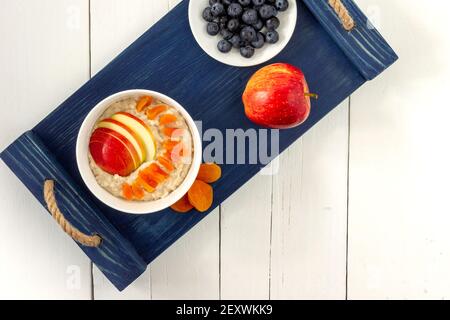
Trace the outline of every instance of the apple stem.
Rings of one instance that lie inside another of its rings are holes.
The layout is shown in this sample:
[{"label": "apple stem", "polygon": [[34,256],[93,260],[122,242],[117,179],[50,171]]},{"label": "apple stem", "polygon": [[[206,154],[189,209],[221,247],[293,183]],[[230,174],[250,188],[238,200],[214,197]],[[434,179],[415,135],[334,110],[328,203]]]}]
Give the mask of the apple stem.
[{"label": "apple stem", "polygon": [[305,93],[305,96],[308,97],[312,98],[317,100],[319,97],[319,95],[314,93]]}]

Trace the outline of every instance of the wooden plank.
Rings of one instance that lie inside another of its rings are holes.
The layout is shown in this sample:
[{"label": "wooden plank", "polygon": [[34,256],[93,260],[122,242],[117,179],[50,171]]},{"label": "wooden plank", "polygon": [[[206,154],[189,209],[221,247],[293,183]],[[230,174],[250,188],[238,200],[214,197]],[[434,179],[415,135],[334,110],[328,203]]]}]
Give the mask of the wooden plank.
[{"label": "wooden plank", "polygon": [[46,207],[43,190],[44,182],[49,179],[54,181],[54,194],[59,208],[68,222],[83,233],[89,235],[97,234],[103,239],[98,247],[92,248],[79,245],[84,252],[102,271],[119,290],[123,289],[146,269],[146,264],[129,241],[106,219],[99,209],[92,201],[86,188],[79,185],[71,178],[36,134],[32,132],[27,132],[6,149],[1,155],[3,160],[17,175],[44,207]]},{"label": "wooden plank", "polygon": [[219,210],[217,209],[211,213],[188,233],[181,238],[150,265],[151,277],[152,299],[164,300],[180,299],[184,300],[213,299],[219,299]]},{"label": "wooden plank", "polygon": [[[220,233],[219,228],[219,210],[216,210],[196,228],[195,228],[187,235],[174,244],[168,251],[164,253],[150,266],[151,272],[152,294],[152,299],[219,299],[219,237]],[[181,2],[181,0],[168,0],[169,10]],[[181,264],[185,268],[179,268]]]},{"label": "wooden plank", "polygon": [[[219,223],[218,214],[212,214],[211,218],[205,219],[200,230],[189,235],[187,239],[182,239],[170,250],[157,259],[153,265],[135,282],[123,292],[118,292],[95,267],[94,269],[94,281],[95,299],[150,299],[153,295],[155,299],[183,297],[189,299],[218,297],[218,255]],[[163,16],[171,8],[176,5],[177,1],[125,1],[121,0],[111,1],[92,1],[91,13],[92,47],[92,65],[94,74],[135,39]],[[178,280],[188,277],[193,282],[187,283]],[[184,268],[178,268],[181,264]]]},{"label": "wooden plank", "polygon": [[[450,234],[448,230],[450,219],[448,204],[448,182],[450,178],[450,154],[448,146],[450,110],[447,106],[449,86],[448,86],[450,43],[447,31],[450,27],[450,3],[440,1],[409,1],[407,5],[396,1],[380,1],[358,0],[360,6],[378,17],[376,23],[398,52],[401,59],[391,70],[366,86],[352,97],[351,106],[349,235],[349,299],[450,299],[450,278],[448,274],[450,267]],[[431,13],[430,6],[436,8]]]},{"label": "wooden plank", "polygon": [[166,14],[169,10],[169,0],[150,1],[146,0],[95,0],[91,2],[91,43],[92,49],[91,54],[93,75],[95,74],[105,66],[115,57],[126,48],[149,28]]},{"label": "wooden plank", "polygon": [[328,0],[303,0],[324,28],[334,40],[339,47],[341,48],[348,58],[367,80],[373,79],[398,59],[397,55],[378,32],[373,25],[355,3],[351,0],[342,0],[342,3],[348,11],[355,24],[354,28],[350,32],[344,29],[341,22],[336,13],[331,7]]},{"label": "wooden plank", "polygon": [[346,243],[348,132],[348,101],[341,105],[320,122],[281,156],[279,173],[274,175],[273,190],[273,203],[270,290],[272,299],[345,299],[346,291]]},{"label": "wooden plank", "polygon": [[[163,253],[150,267],[151,273],[151,277],[152,299],[219,299],[219,260],[219,238],[220,234],[219,227],[219,210],[217,209],[201,222],[201,224],[174,244],[168,251]],[[169,0],[169,10],[172,9],[182,1],[180,0]]]},{"label": "wooden plank", "polygon": [[[2,149],[47,114],[66,97],[89,78],[88,17],[88,0],[47,0],[37,1],[15,0],[13,1],[1,1],[0,20],[0,37],[2,41],[2,48],[0,52],[0,106],[0,117],[8,121],[3,121],[0,145]],[[2,238],[0,242],[0,267],[1,299],[90,299],[91,293],[90,261],[76,245],[76,244],[63,233],[41,206],[2,162],[0,166],[0,201],[2,205],[2,220],[0,227]]]},{"label": "wooden plank", "polygon": [[222,204],[221,219],[221,299],[269,299],[270,250],[272,199],[272,175],[256,175],[235,194]]},{"label": "wooden plank", "polygon": [[[139,0],[96,0],[91,2],[91,55],[92,73],[95,74],[146,30],[159,20],[162,16],[168,12],[168,0],[153,1]],[[94,299],[127,299],[138,300],[142,299],[147,300],[151,298],[150,270],[148,269],[131,285],[120,293],[95,266],[93,270],[94,286]]]}]

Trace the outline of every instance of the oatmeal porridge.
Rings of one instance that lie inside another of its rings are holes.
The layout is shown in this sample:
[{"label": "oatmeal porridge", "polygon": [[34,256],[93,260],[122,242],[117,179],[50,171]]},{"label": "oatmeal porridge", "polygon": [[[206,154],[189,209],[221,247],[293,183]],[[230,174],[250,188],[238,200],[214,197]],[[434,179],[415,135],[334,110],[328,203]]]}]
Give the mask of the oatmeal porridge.
[{"label": "oatmeal porridge", "polygon": [[153,201],[167,197],[172,192],[183,182],[187,175],[191,165],[193,153],[192,146],[192,134],[183,116],[174,108],[149,96],[129,98],[116,102],[107,108],[98,120],[91,135],[89,146],[89,165],[99,185],[113,195],[131,201]]}]

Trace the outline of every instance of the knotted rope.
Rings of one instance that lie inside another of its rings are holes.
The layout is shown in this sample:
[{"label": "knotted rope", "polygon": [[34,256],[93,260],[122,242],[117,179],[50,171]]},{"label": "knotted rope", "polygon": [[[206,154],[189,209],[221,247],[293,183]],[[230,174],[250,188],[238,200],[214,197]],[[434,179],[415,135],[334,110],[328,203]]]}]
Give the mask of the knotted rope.
[{"label": "knotted rope", "polygon": [[98,235],[94,235],[90,236],[83,233],[73,226],[67,221],[62,213],[58,207],[55,196],[54,191],[54,180],[46,180],[44,183],[44,198],[48,208],[52,216],[66,233],[76,241],[81,244],[85,246],[92,247],[98,247],[101,243],[102,239]]},{"label": "knotted rope", "polygon": [[353,19],[350,15],[347,9],[341,0],[328,0],[329,5],[332,7],[339,18],[340,19],[343,26],[346,31],[350,31],[355,27],[355,23]]}]

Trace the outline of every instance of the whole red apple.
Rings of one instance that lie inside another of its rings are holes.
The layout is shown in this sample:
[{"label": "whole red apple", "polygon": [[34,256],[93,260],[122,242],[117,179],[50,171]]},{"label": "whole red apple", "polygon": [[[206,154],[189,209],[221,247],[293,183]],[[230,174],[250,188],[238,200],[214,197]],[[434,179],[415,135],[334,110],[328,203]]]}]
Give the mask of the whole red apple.
[{"label": "whole red apple", "polygon": [[256,124],[271,128],[283,129],[295,127],[303,123],[309,116],[311,108],[310,97],[315,95],[310,94],[307,82],[303,73],[301,70],[291,65],[283,63],[277,63],[262,68],[253,75],[249,81],[243,95],[243,101],[247,117]]}]

